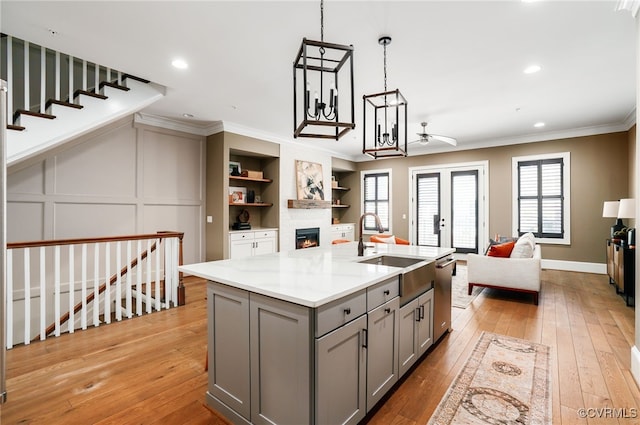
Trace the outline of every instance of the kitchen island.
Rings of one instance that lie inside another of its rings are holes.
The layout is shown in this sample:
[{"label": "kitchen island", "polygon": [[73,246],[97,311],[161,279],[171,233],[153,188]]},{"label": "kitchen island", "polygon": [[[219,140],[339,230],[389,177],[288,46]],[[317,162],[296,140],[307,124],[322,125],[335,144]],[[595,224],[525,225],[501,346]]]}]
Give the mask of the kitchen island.
[{"label": "kitchen island", "polygon": [[[423,293],[401,306],[401,283],[404,275],[417,270],[433,269],[436,261],[452,254],[452,249],[382,244],[370,244],[363,257],[357,257],[357,243],[353,243],[284,252],[243,259],[218,261],[181,266],[180,271],[207,279],[209,382],[206,396],[208,404],[234,423],[320,424],[357,423],[380,399],[433,342],[433,281],[429,282]],[[413,264],[403,267],[362,263],[382,256],[414,259]]]}]

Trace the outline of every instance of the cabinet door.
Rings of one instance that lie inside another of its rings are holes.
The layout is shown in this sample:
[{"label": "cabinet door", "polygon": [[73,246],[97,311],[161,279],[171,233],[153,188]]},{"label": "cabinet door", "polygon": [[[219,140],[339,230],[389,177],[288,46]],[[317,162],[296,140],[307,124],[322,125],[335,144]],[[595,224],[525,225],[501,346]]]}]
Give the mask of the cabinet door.
[{"label": "cabinet door", "polygon": [[610,283],[611,283],[615,280],[614,263],[614,245],[612,241],[608,240],[607,241],[607,245],[606,249],[607,257],[607,273],[610,279]]},{"label": "cabinet door", "polygon": [[355,235],[354,226],[352,225],[346,225],[343,230],[344,239],[346,239],[351,241],[355,240]]},{"label": "cabinet door", "polygon": [[434,290],[432,289],[427,292],[418,298],[418,308],[417,312],[419,315],[419,320],[416,322],[418,326],[417,336],[418,340],[418,356],[422,355],[433,343],[433,296]]},{"label": "cabinet door", "polygon": [[251,424],[302,424],[311,423],[312,416],[311,401],[312,351],[314,337],[311,333],[311,313],[309,308],[264,296],[250,293],[250,341],[251,363]]},{"label": "cabinet door", "polygon": [[256,255],[268,254],[276,252],[276,238],[265,238],[263,239],[255,239],[253,254]]},{"label": "cabinet door", "polygon": [[236,259],[240,258],[249,257],[253,255],[253,251],[254,241],[253,239],[247,239],[249,240],[244,240],[230,241],[230,259]]},{"label": "cabinet door", "polygon": [[315,376],[316,384],[315,393],[316,401],[315,412],[317,425],[356,424],[366,415],[366,399],[365,395],[366,377],[366,359],[365,336],[367,324],[367,315],[363,315],[316,340],[316,361]]},{"label": "cabinet door", "polygon": [[399,328],[399,298],[397,297],[367,313],[367,333],[368,337],[367,346],[367,411],[369,411],[398,380],[398,353],[397,349]]},{"label": "cabinet door", "polygon": [[208,318],[208,393],[248,420],[250,419],[250,370],[249,343],[249,297],[248,292],[218,284],[210,281],[207,288]]},{"label": "cabinet door", "polygon": [[624,271],[624,248],[620,247],[619,245],[615,245],[614,260],[615,269],[614,272],[614,277],[617,287],[617,292],[621,293],[624,292],[624,278],[625,280]]},{"label": "cabinet door", "polygon": [[419,355],[417,332],[417,324],[420,319],[420,312],[418,308],[418,298],[408,303],[399,309],[399,346],[398,350],[399,356],[399,377],[403,376],[407,371],[416,361]]}]

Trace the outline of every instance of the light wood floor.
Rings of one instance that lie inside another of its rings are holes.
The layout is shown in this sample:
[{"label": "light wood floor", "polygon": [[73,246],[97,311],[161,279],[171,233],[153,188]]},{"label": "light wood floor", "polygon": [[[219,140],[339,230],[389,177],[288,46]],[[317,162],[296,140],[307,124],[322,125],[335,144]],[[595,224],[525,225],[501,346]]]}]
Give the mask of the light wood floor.
[{"label": "light wood floor", "polygon": [[[15,348],[7,352],[8,402],[0,407],[0,424],[225,424],[225,421],[206,408],[204,401],[207,379],[204,369],[206,346],[206,309],[204,280],[187,279],[187,306]],[[634,342],[634,309],[625,306],[605,276],[544,270],[540,306],[534,306],[530,298],[487,289],[466,309],[453,309],[453,328],[368,419],[369,424],[425,424],[470,353],[483,330],[524,338],[552,346],[552,364],[553,424],[636,424],[639,419],[579,419],[576,409],[606,407],[629,410],[640,407],[640,393],[630,373],[630,350]]]}]

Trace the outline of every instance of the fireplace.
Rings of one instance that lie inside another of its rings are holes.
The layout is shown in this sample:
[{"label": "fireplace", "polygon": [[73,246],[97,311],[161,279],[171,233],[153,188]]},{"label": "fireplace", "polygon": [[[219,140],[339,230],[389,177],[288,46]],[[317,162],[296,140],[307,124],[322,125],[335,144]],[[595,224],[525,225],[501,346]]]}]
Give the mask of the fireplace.
[{"label": "fireplace", "polygon": [[304,229],[296,229],[296,249],[302,249],[320,246],[319,236],[320,230],[319,228],[308,228]]}]

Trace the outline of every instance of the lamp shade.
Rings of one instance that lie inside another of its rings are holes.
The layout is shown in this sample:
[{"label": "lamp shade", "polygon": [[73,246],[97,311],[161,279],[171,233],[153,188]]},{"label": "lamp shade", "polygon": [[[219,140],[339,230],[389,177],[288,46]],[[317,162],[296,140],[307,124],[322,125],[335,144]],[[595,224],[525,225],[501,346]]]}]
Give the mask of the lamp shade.
[{"label": "lamp shade", "polygon": [[618,216],[619,206],[620,202],[618,201],[605,201],[604,203],[602,217],[609,218],[617,218]]},{"label": "lamp shade", "polygon": [[620,202],[617,218],[635,218],[635,199],[631,198],[621,199]]}]

